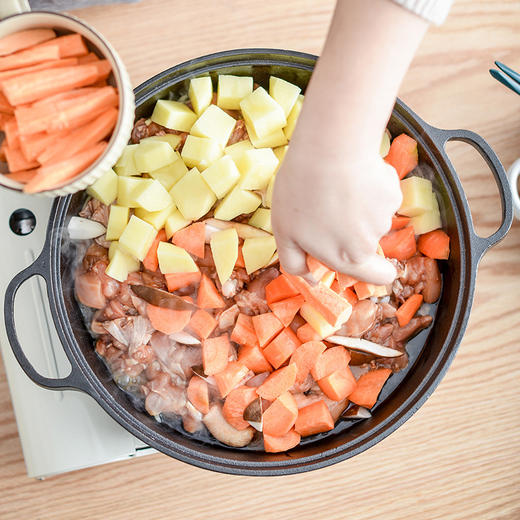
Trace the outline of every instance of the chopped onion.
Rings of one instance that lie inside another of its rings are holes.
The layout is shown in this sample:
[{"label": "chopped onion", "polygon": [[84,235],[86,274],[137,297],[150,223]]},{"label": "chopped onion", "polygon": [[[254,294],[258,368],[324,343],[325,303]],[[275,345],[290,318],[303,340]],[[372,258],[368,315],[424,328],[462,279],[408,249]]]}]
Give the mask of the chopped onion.
[{"label": "chopped onion", "polygon": [[93,239],[102,235],[106,232],[106,228],[99,222],[81,217],[73,216],[70,220],[67,229],[68,229],[69,237],[74,240],[82,240]]},{"label": "chopped onion", "polygon": [[179,331],[181,332],[174,333],[169,335],[169,338],[179,343],[181,343],[185,345],[199,345],[201,344],[200,340],[193,336],[183,331]]},{"label": "chopped onion", "polygon": [[401,356],[403,353],[395,349],[389,348],[364,339],[340,336],[330,336],[325,339],[328,342],[344,346],[351,349],[371,354],[378,357],[392,358]]}]

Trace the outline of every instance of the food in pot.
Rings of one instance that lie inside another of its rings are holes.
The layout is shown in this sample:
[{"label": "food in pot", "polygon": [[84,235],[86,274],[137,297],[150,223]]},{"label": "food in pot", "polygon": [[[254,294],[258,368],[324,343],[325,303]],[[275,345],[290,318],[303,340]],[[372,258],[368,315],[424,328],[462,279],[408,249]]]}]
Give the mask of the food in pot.
[{"label": "food in pot", "polygon": [[[118,91],[105,82],[112,70],[108,61],[89,51],[82,36],[75,33],[59,36],[51,29],[32,29],[11,34],[0,39],[0,129],[4,134],[0,150],[0,160],[7,162],[6,177],[22,184],[25,192],[33,193],[52,189],[69,181],[90,166],[104,151],[118,118]],[[107,186],[115,181],[108,176],[102,181]]]},{"label": "food in pot", "polygon": [[398,276],[390,286],[376,286],[333,271],[310,255],[306,262],[317,284],[311,286],[303,278],[282,272],[270,221],[270,193],[303,101],[299,87],[272,76],[268,90],[254,85],[251,77],[219,76],[216,95],[209,77],[191,80],[188,102],[159,100],[149,120],[137,120],[130,143],[112,170],[94,184],[80,216],[101,223],[107,230],[90,244],[76,273],[76,296],[81,303],[95,310],[89,324],[96,339],[96,351],[105,361],[118,385],[140,399],[148,413],[170,425],[179,417],[186,432],[199,436],[210,435],[230,447],[258,446],[261,440],[267,452],[285,451],[299,445],[301,438],[333,430],[336,421],[368,418],[388,377],[407,365],[406,343],[410,338],[433,323],[427,307],[439,299],[442,280],[437,262],[449,257],[449,238],[442,229],[438,201],[430,180],[413,174],[418,163],[417,142],[404,134],[393,139],[386,131],[381,149],[402,179],[403,203],[378,251],[397,267]]}]

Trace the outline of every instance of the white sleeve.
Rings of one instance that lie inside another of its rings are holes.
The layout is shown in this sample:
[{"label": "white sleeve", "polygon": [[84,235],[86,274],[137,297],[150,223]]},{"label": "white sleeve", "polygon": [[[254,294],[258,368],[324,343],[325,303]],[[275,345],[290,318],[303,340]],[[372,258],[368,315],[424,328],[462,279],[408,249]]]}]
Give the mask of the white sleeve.
[{"label": "white sleeve", "polygon": [[443,23],[447,16],[453,0],[393,0],[393,1],[406,8],[430,22],[431,22],[437,25]]}]

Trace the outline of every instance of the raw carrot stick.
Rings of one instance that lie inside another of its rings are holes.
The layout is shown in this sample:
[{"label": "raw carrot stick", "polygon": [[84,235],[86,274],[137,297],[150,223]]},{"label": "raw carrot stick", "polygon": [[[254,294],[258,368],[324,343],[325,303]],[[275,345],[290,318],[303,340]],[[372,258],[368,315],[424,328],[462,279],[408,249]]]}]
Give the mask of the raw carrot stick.
[{"label": "raw carrot stick", "polygon": [[197,296],[197,305],[202,308],[225,308],[225,303],[210,278],[203,274],[200,283]]},{"label": "raw carrot stick", "polygon": [[4,173],[4,177],[20,183],[25,184],[31,180],[37,174],[37,169],[33,169],[31,170],[21,170],[16,172],[5,174]]},{"label": "raw carrot stick", "polygon": [[393,371],[387,368],[379,368],[381,369],[372,370],[360,376],[360,377],[357,381],[356,389],[348,396],[349,400],[359,405],[371,409],[376,403],[380,392],[386,381]]},{"label": "raw carrot stick", "polygon": [[0,92],[0,112],[6,114],[14,114],[14,108],[8,101],[3,92]]},{"label": "raw carrot stick", "polygon": [[276,398],[263,414],[263,432],[275,436],[282,436],[287,434],[294,425],[298,416],[298,409],[297,404],[293,396],[290,392],[285,392]]},{"label": "raw carrot stick", "polygon": [[74,177],[80,173],[93,163],[105,150],[107,143],[101,142],[69,159],[43,167],[38,168],[37,174],[24,188],[24,192],[29,193],[34,193],[54,188]]},{"label": "raw carrot stick", "polygon": [[165,274],[164,276],[166,280],[168,291],[172,292],[185,287],[192,285],[196,285],[200,281],[201,277],[200,271],[196,272],[186,273],[173,273]]},{"label": "raw carrot stick", "polygon": [[217,325],[216,319],[209,313],[202,309],[198,309],[192,316],[190,321],[189,326],[197,335],[200,339],[206,339],[213,331]]},{"label": "raw carrot stick", "polygon": [[300,293],[293,285],[286,276],[282,274],[267,284],[265,288],[266,300],[268,304],[292,297],[296,296]]},{"label": "raw carrot stick", "polygon": [[16,77],[8,79],[3,82],[3,90],[10,104],[15,105],[23,104],[38,100],[51,95],[94,83],[99,77],[98,68],[93,64],[86,64],[67,67],[43,70],[27,74],[20,78]]},{"label": "raw carrot stick", "polygon": [[205,257],[205,222],[196,222],[174,233],[171,239],[171,242],[176,245],[183,248],[190,253],[202,259]]},{"label": "raw carrot stick", "polygon": [[225,369],[213,375],[220,394],[223,399],[225,397],[244,380],[249,371],[247,367],[239,362],[234,361],[228,363]]},{"label": "raw carrot stick", "polygon": [[410,217],[396,215],[396,216],[392,217],[391,231],[392,230],[397,230],[401,229],[405,227],[410,223],[411,219]]},{"label": "raw carrot stick", "polygon": [[249,427],[249,423],[243,419],[244,412],[248,405],[257,398],[256,389],[252,387],[244,386],[239,386],[229,392],[225,400],[222,410],[223,415],[227,422],[237,430],[244,430]]},{"label": "raw carrot stick", "polygon": [[306,258],[306,263],[309,271],[312,275],[316,281],[320,281],[327,273],[331,271],[330,269],[321,262],[312,256],[308,254]]},{"label": "raw carrot stick", "polygon": [[288,327],[291,323],[304,302],[303,296],[300,295],[275,302],[270,303],[269,306],[278,319],[281,321],[284,326]]},{"label": "raw carrot stick", "polygon": [[176,332],[180,332],[189,322],[191,315],[191,310],[175,310],[156,306],[149,304],[147,306],[147,315],[153,327],[160,332],[167,334],[172,334]]},{"label": "raw carrot stick", "polygon": [[382,237],[380,244],[386,257],[393,258],[402,261],[411,258],[416,252],[416,244],[413,226],[409,226],[397,231],[394,231]]},{"label": "raw carrot stick", "polygon": [[4,139],[1,144],[0,147],[0,161],[1,159],[4,163],[6,160],[5,150],[7,147],[7,143],[6,139]]},{"label": "raw carrot stick", "polygon": [[89,63],[89,65],[92,65],[96,67],[98,72],[98,76],[97,81],[103,80],[107,78],[109,75],[112,69],[110,64],[108,60],[104,59],[105,60],[94,61]]},{"label": "raw carrot stick", "polygon": [[283,436],[275,436],[269,435],[264,432],[263,436],[264,450],[268,453],[277,453],[287,451],[295,447],[300,443],[301,437],[293,428],[288,433]]},{"label": "raw carrot stick", "polygon": [[263,398],[271,401],[275,399],[280,395],[289,390],[294,384],[296,379],[297,367],[293,362],[287,366],[280,368],[272,373],[267,378],[256,390],[258,395]]},{"label": "raw carrot stick", "polygon": [[49,134],[45,132],[40,132],[36,134],[26,135],[20,135],[19,138],[21,150],[27,160],[30,161],[35,160],[40,153],[48,146],[62,137],[65,134],[59,133]]},{"label": "raw carrot stick", "polygon": [[187,398],[198,411],[205,415],[209,412],[209,393],[208,384],[203,379],[195,375],[191,377],[191,378],[188,384],[187,391]]},{"label": "raw carrot stick", "polygon": [[57,45],[49,45],[47,46],[38,46],[15,53],[8,56],[0,57],[0,71],[23,68],[43,62],[60,59],[59,49]]},{"label": "raw carrot stick", "polygon": [[403,327],[409,323],[415,314],[421,306],[423,301],[423,294],[413,294],[397,309],[396,313],[396,317],[398,321],[400,327]]},{"label": "raw carrot stick", "polygon": [[269,312],[269,313],[260,314],[252,317],[252,322],[260,347],[266,346],[283,328],[283,326],[279,319],[273,313]]},{"label": "raw carrot stick", "polygon": [[[73,130],[68,134],[47,147],[37,158],[39,163],[43,165],[55,162],[61,159],[66,159],[104,139],[110,135],[117,122],[118,114],[118,110],[113,107],[109,107],[106,111],[102,113],[95,119],[84,125]],[[163,239],[166,240],[166,234]]]},{"label": "raw carrot stick", "polygon": [[329,375],[339,369],[346,368],[350,360],[350,355],[344,347],[337,346],[333,347],[330,347],[320,354],[315,364],[311,369],[311,373],[314,379],[317,381]]},{"label": "raw carrot stick", "polygon": [[51,29],[30,29],[28,30],[20,31],[7,35],[0,39],[0,56],[3,56],[14,53],[52,39],[56,37],[56,33]]},{"label": "raw carrot stick", "polygon": [[14,172],[22,170],[27,170],[32,169],[38,167],[38,163],[35,161],[30,162],[26,160],[20,148],[12,148],[8,145],[5,150],[6,159],[8,164],[9,172],[13,173]]},{"label": "raw carrot stick", "polygon": [[100,60],[100,59],[95,53],[91,52],[90,52],[89,53],[83,56],[78,57],[78,62],[79,64],[83,64],[95,62]]},{"label": "raw carrot stick", "polygon": [[202,341],[202,357],[204,372],[207,375],[213,375],[225,369],[228,363],[228,359],[231,351],[231,345],[227,333],[220,336],[206,339]]},{"label": "raw carrot stick", "polygon": [[439,259],[446,260],[449,258],[450,250],[450,238],[443,230],[434,230],[420,236],[418,240],[418,248],[421,253],[433,259]]},{"label": "raw carrot stick", "polygon": [[242,313],[240,313],[237,318],[231,337],[231,340],[241,345],[252,346],[259,346],[258,341],[252,321],[251,317]]},{"label": "raw carrot stick", "polygon": [[81,34],[73,33],[56,38],[40,45],[41,48],[47,45],[58,45],[60,57],[63,58],[88,55],[89,52]]},{"label": "raw carrot stick", "polygon": [[332,430],[334,427],[334,421],[327,406],[323,400],[321,400],[299,409],[298,416],[295,425],[295,431],[301,435],[302,437]]},{"label": "raw carrot stick", "polygon": [[291,356],[290,363],[296,364],[297,368],[296,383],[303,383],[315,365],[320,355],[324,352],[326,348],[325,344],[320,341],[308,341],[297,348]]},{"label": "raw carrot stick", "polygon": [[4,123],[3,132],[4,130],[6,142],[8,147],[13,148],[20,147],[19,135],[19,131],[17,123],[15,118],[9,117]]},{"label": "raw carrot stick", "polygon": [[313,328],[309,323],[305,323],[305,324],[299,327],[296,332],[298,338],[304,343],[311,341],[319,341],[323,339]]},{"label": "raw carrot stick", "polygon": [[159,265],[157,255],[157,250],[160,242],[166,240],[166,234],[164,229],[161,229],[157,234],[145,257],[143,261],[143,266],[147,269],[151,271],[156,271]]},{"label": "raw carrot stick", "polygon": [[238,361],[246,366],[255,373],[272,372],[273,368],[266,359],[262,350],[258,345],[244,345],[239,346],[238,357]]},{"label": "raw carrot stick", "polygon": [[62,59],[44,62],[39,64],[28,67],[0,72],[0,87],[4,81],[14,77],[18,77],[30,73],[48,69],[72,66],[78,65],[78,58],[68,58],[66,59]]},{"label": "raw carrot stick", "polygon": [[357,282],[354,285],[354,289],[358,299],[361,300],[369,298],[373,296],[375,292],[375,285],[367,282]]},{"label": "raw carrot stick", "polygon": [[285,328],[264,348],[263,352],[268,362],[276,369],[283,365],[301,344],[301,342],[290,328]]},{"label": "raw carrot stick", "polygon": [[349,367],[341,368],[337,370],[317,381],[320,388],[327,397],[335,401],[341,401],[350,395],[356,389],[356,381]]}]

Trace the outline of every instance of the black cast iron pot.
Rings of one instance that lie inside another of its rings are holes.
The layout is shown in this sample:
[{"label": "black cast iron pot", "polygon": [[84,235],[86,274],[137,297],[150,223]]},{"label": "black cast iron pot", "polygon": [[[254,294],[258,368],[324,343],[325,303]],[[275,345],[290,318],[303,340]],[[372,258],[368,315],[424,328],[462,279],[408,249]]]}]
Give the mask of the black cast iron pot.
[{"label": "black cast iron pot", "polygon": [[[408,345],[410,360],[407,368],[389,379],[373,412],[372,418],[354,423],[341,420],[333,431],[304,439],[301,445],[287,453],[267,454],[257,449],[233,449],[214,441],[203,442],[157,422],[149,415],[135,408],[127,396],[112,380],[104,364],[94,351],[92,339],[85,326],[74,296],[69,249],[61,237],[70,217],[77,214],[85,199],[84,193],[57,199],[51,212],[44,248],[37,260],[12,280],[5,294],[5,319],[7,332],[14,354],[26,374],[36,383],[46,388],[79,390],[88,393],[122,426],[147,444],[172,457],[206,469],[241,475],[279,475],[296,473],[324,467],[356,455],[380,441],[405,422],[423,404],[439,383],[451,363],[465,330],[471,309],[478,263],[484,252],[505,236],[512,222],[512,203],[505,173],[496,155],[480,136],[465,130],[442,130],[430,127],[398,99],[388,127],[394,136],[404,131],[418,140],[420,161],[430,166],[434,174],[434,185],[440,197],[444,222],[451,239],[451,254],[448,262],[443,262],[443,291],[432,327],[415,337]],[[210,74],[215,81],[218,74],[252,75],[257,83],[266,86],[271,74],[281,77],[305,89],[317,60],[315,56],[295,52],[265,49],[253,49],[223,52],[196,59],[174,67],[150,79],[135,90],[138,117],[149,116],[157,99],[168,97],[175,99],[186,93],[190,77]],[[70,375],[62,379],[45,378],[38,374],[26,357],[16,335],[14,313],[15,295],[20,285],[35,274],[45,278],[54,323],[72,368]],[[475,233],[467,201],[459,180],[444,150],[445,144],[451,140],[463,141],[475,147],[489,165],[499,188],[502,206],[502,222],[498,230],[488,238],[481,238]]]}]

